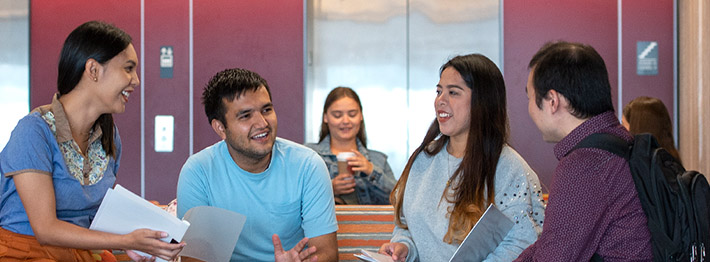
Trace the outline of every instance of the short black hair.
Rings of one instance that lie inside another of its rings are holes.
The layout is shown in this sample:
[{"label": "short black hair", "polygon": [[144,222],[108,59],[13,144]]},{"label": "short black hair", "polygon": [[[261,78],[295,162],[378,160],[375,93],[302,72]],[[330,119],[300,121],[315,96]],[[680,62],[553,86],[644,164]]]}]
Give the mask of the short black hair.
[{"label": "short black hair", "polygon": [[256,73],[245,69],[237,68],[223,70],[213,76],[204,89],[202,95],[202,102],[205,107],[205,112],[210,124],[214,118],[226,125],[225,117],[226,111],[223,99],[226,99],[230,101],[240,97],[246,91],[256,91],[263,85],[266,89],[271,101],[271,95],[270,90],[266,80]]},{"label": "short black hair", "polygon": [[569,101],[571,115],[581,119],[585,119],[614,109],[611,97],[611,89],[605,64],[602,58],[593,47],[583,44],[560,41],[545,44],[533,57],[528,66],[533,72],[533,80],[537,106],[541,108],[542,99],[548,94],[549,90],[554,90],[560,93]]}]

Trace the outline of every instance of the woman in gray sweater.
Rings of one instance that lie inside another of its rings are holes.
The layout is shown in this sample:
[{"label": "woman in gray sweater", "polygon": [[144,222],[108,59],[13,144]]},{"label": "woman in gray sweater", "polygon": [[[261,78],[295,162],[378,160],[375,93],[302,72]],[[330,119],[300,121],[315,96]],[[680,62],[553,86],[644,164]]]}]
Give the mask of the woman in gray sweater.
[{"label": "woman in gray sweater", "polygon": [[381,246],[380,253],[389,255],[396,261],[447,261],[485,211],[489,204],[493,204],[515,224],[494,251],[487,256],[485,261],[511,261],[536,240],[542,229],[544,206],[541,189],[537,176],[517,152],[508,145],[508,126],[504,80],[496,65],[486,57],[478,54],[454,57],[441,67],[435,102],[436,119],[431,125],[422,143],[411,156],[390,197],[395,209],[395,227],[391,241]]}]

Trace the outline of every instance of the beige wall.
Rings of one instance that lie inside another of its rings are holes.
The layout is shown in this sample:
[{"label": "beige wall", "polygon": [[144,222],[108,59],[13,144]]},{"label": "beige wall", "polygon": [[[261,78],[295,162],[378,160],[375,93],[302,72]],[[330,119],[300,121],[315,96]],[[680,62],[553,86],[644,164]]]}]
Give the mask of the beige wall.
[{"label": "beige wall", "polygon": [[679,46],[678,50],[679,54],[679,144],[680,154],[686,168],[700,171],[710,178],[710,130],[710,85],[710,3],[705,0],[678,0]]}]

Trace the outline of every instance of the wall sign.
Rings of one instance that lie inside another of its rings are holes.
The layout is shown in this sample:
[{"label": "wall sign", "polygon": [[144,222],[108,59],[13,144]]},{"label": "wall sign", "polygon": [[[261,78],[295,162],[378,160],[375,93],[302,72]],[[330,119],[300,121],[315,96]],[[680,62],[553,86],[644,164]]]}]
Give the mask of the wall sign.
[{"label": "wall sign", "polygon": [[160,49],[160,77],[163,78],[172,78],[173,76],[173,47],[171,46],[162,46]]},{"label": "wall sign", "polygon": [[656,41],[637,41],[637,75],[658,75],[658,47]]}]

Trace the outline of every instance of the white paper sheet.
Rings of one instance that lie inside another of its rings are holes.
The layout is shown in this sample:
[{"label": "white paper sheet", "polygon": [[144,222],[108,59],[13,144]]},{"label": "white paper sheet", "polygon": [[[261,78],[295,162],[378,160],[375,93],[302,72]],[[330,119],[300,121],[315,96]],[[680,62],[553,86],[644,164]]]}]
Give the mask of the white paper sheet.
[{"label": "white paper sheet", "polygon": [[191,208],[187,211],[183,219],[189,221],[191,225],[185,234],[183,240],[186,244],[180,255],[187,256],[205,261],[229,261],[243,227],[246,220],[245,216],[228,210],[209,206],[199,206]]},{"label": "white paper sheet", "polygon": [[393,259],[389,256],[373,252],[368,251],[363,249],[361,249],[361,254],[354,254],[354,256],[359,258],[364,261],[371,262],[393,262]]},{"label": "white paper sheet", "polygon": [[508,218],[497,208],[491,204],[484,213],[468,234],[449,261],[449,262],[470,261],[481,261],[491,254],[515,224]]},{"label": "white paper sheet", "polygon": [[[215,207],[203,206],[194,207],[187,211],[182,221],[161,208],[149,202],[119,185],[114,188],[108,190],[89,229],[118,234],[127,234],[137,229],[146,228],[153,230],[167,232],[169,236],[160,240],[167,242],[179,242],[183,241],[187,244],[180,254],[206,261],[229,261],[246,219],[245,216],[231,211]],[[150,257],[151,255],[141,252],[135,251],[144,256]],[[158,257],[155,261],[164,261]]]},{"label": "white paper sheet", "polygon": [[[127,234],[135,230],[145,228],[158,231],[163,231],[168,233],[168,237],[161,239],[163,241],[170,242],[174,239],[177,243],[181,241],[190,224],[177,218],[159,207],[138,196],[119,185],[116,185],[115,189],[108,189],[107,193],[104,198],[89,229],[118,234]],[[151,256],[142,252],[138,252],[139,254],[150,257]],[[165,261],[158,258],[157,261]]]}]

